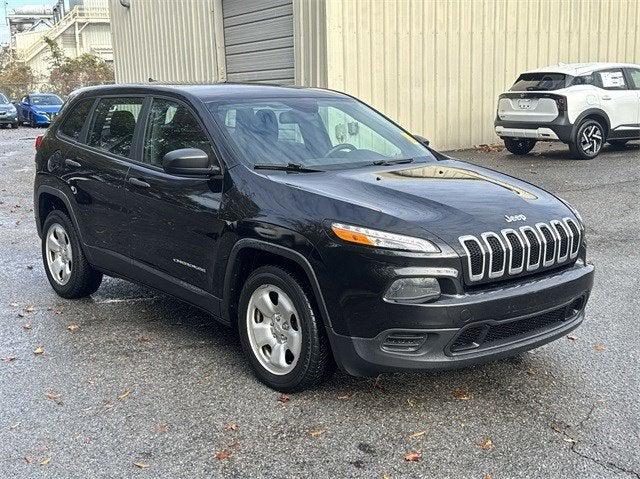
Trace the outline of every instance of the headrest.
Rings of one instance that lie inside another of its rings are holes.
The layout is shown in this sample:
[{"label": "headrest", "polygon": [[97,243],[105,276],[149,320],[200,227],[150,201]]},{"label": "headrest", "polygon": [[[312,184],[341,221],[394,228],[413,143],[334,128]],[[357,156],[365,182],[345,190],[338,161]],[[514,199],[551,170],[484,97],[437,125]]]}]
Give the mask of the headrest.
[{"label": "headrest", "polygon": [[135,127],[135,119],[132,112],[124,110],[115,110],[111,118],[109,129],[111,136],[120,137],[133,134]]}]

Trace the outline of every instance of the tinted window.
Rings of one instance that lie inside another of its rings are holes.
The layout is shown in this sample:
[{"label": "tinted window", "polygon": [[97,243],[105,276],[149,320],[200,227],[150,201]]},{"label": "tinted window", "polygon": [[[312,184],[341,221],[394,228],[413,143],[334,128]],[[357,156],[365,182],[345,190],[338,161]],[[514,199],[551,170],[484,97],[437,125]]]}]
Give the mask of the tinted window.
[{"label": "tinted window", "polygon": [[143,98],[106,98],[100,100],[93,114],[93,121],[88,140],[89,145],[123,156],[129,156],[135,128],[143,103]]},{"label": "tinted window", "polygon": [[559,73],[551,73],[538,72],[523,74],[519,77],[511,88],[511,91],[547,91],[565,88],[567,84],[567,76]]},{"label": "tinted window", "polygon": [[622,70],[617,69],[615,70],[610,70],[597,72],[596,74],[599,80],[600,85],[605,89],[618,90],[627,88],[624,76]]},{"label": "tinted window", "polygon": [[640,89],[640,69],[630,69],[629,72],[630,75],[635,88],[636,89]]},{"label": "tinted window", "polygon": [[143,162],[157,166],[162,166],[162,160],[165,154],[178,149],[189,148],[197,148],[206,152],[213,159],[213,153],[207,136],[190,110],[183,104],[169,100],[159,99],[154,99],[152,104],[146,129]]},{"label": "tinted window", "polygon": [[31,104],[38,105],[61,105],[63,102],[61,98],[56,95],[48,94],[41,95],[30,95],[30,100]]},{"label": "tinted window", "polygon": [[87,119],[92,105],[95,99],[91,98],[89,99],[85,99],[75,104],[74,108],[68,115],[60,129],[60,132],[69,137],[78,140],[86,119]]},{"label": "tinted window", "polygon": [[588,75],[575,76],[571,82],[571,86],[580,85],[596,85],[596,81],[593,73]]}]

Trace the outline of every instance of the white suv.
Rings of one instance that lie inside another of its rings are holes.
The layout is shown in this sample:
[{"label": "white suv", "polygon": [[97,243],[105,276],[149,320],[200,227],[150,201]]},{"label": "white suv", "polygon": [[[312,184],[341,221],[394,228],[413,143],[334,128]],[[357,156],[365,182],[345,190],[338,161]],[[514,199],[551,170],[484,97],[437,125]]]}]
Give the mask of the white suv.
[{"label": "white suv", "polygon": [[508,92],[499,95],[495,133],[504,140],[506,148],[512,153],[519,155],[527,154],[534,146],[537,141],[561,141],[568,144],[573,154],[579,159],[589,159],[598,155],[605,142],[621,147],[631,140],[640,139],[640,65],[613,63],[584,63],[580,64],[561,64],[522,73]]}]

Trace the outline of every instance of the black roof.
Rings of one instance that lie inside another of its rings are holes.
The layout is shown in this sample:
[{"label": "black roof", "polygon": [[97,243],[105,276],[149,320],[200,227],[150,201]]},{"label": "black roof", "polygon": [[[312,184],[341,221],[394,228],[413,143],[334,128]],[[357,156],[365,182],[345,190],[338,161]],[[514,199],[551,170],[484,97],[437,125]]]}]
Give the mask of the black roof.
[{"label": "black roof", "polygon": [[149,84],[133,84],[103,85],[83,88],[74,92],[78,94],[116,94],[162,92],[178,94],[197,98],[204,102],[223,99],[297,97],[343,97],[347,96],[337,92],[323,89],[295,86],[287,86],[251,83],[224,83],[202,84],[161,84],[151,83]]}]

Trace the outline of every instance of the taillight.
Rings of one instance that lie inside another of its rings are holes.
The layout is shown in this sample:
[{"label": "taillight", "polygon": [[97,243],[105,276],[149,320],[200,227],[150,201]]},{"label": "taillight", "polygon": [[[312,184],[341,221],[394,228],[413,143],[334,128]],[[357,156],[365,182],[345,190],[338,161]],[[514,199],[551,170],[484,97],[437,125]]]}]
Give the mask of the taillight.
[{"label": "taillight", "polygon": [[38,135],[35,139],[35,148],[37,151],[40,147],[42,143],[43,139],[43,135]]},{"label": "taillight", "polygon": [[556,97],[556,101],[559,112],[560,113],[566,112],[567,110],[567,98],[562,96],[558,96],[560,97]]}]

